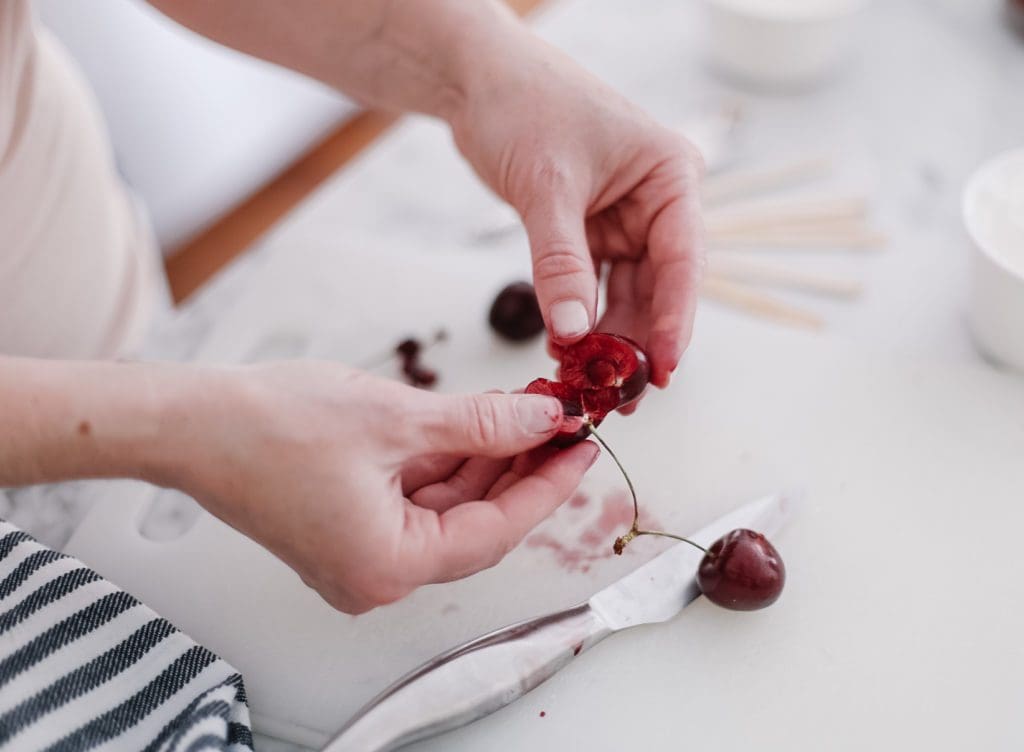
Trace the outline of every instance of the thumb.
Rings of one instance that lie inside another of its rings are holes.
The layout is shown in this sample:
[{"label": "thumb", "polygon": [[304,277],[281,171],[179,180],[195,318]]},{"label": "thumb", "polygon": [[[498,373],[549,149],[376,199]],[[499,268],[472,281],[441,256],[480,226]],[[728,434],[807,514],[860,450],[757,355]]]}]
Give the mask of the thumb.
[{"label": "thumb", "polygon": [[410,437],[415,451],[449,454],[463,456],[510,457],[541,445],[556,433],[562,421],[562,407],[560,401],[552,397],[522,394],[471,394],[467,395],[438,395],[435,403],[412,420]]},{"label": "thumb", "polygon": [[584,210],[565,198],[550,196],[533,200],[530,209],[522,216],[531,247],[534,282],[540,307],[549,332],[558,344],[567,344],[587,334],[593,327],[596,318],[597,276],[586,238],[584,223]]}]

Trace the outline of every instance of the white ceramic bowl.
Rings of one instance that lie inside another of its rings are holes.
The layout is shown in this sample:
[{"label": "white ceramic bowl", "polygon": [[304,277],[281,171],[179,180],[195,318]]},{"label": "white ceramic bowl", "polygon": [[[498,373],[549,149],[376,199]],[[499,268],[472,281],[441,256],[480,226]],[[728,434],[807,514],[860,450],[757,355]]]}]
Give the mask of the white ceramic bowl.
[{"label": "white ceramic bowl", "polygon": [[964,221],[973,246],[972,277],[969,314],[971,327],[977,346],[990,359],[1024,373],[1024,147],[998,155],[976,171],[965,187],[963,198]]},{"label": "white ceramic bowl", "polygon": [[869,0],[705,0],[708,13],[709,54],[713,66],[728,75],[759,86],[782,88],[793,88],[817,83],[839,68],[851,51],[857,18]]}]

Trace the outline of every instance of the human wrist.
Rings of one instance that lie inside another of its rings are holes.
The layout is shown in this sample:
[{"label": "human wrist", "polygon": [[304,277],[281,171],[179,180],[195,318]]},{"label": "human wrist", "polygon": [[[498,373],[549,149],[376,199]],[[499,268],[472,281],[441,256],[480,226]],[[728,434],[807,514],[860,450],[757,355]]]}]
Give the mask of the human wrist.
[{"label": "human wrist", "polygon": [[213,456],[217,453],[214,446],[234,424],[231,417],[245,401],[239,394],[245,382],[237,376],[242,369],[187,365],[160,364],[151,367],[147,387],[150,396],[144,407],[134,446],[130,453],[134,463],[128,475],[148,482],[189,492],[207,471]]},{"label": "human wrist", "polygon": [[516,69],[527,61],[527,56],[533,56],[539,42],[529,29],[509,8],[505,3],[498,0],[490,0],[476,4],[453,3],[457,10],[453,11],[458,30],[448,41],[445,57],[446,79],[449,83],[430,112],[457,128],[469,118],[476,102],[491,92],[497,86],[502,87],[515,77]]},{"label": "human wrist", "polygon": [[5,421],[0,428],[0,485],[16,486],[84,478],[124,477],[145,479],[170,439],[164,425],[165,406],[174,394],[181,391],[189,380],[181,375],[187,367],[156,364],[60,361],[8,358],[0,360],[0,394]]}]

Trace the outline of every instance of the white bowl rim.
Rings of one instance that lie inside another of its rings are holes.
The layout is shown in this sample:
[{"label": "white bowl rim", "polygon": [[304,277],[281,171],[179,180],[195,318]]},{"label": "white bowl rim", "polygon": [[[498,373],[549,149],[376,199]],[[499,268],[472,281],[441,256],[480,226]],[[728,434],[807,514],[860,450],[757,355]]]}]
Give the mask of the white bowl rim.
[{"label": "white bowl rim", "polygon": [[974,247],[1007,275],[1024,282],[1024,271],[1013,268],[1001,255],[994,252],[988,244],[982,241],[971,208],[977,204],[979,190],[990,180],[992,175],[1007,162],[1015,160],[1024,160],[1024,147],[1017,147],[996,154],[988,159],[970,175],[962,193],[961,204],[962,220]]}]

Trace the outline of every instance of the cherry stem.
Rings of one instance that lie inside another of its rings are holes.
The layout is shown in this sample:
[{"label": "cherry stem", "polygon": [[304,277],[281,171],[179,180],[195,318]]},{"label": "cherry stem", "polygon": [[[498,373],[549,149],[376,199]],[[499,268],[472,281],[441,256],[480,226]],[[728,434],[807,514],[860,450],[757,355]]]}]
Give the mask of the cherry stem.
[{"label": "cherry stem", "polygon": [[645,535],[667,537],[679,541],[687,543],[703,552],[705,554],[711,553],[703,546],[690,539],[673,534],[660,531],[655,531],[637,530],[633,536],[634,537]]},{"label": "cherry stem", "polygon": [[617,466],[624,478],[630,492],[632,499],[634,514],[632,525],[628,537],[630,541],[639,532],[638,527],[639,510],[637,496],[635,489],[629,475],[615,453],[606,442],[599,434],[591,421],[587,421],[586,425],[590,433],[609,454]]},{"label": "cherry stem", "polygon": [[[366,360],[362,365],[356,366],[359,370],[370,371],[374,370],[386,364],[398,356],[397,349],[393,348],[386,353],[377,355],[374,358]],[[432,346],[447,340],[449,334],[445,329],[441,328],[434,332],[432,336],[422,343],[420,352],[426,351]]]},{"label": "cherry stem", "polygon": [[664,537],[687,543],[708,555],[708,550],[699,544],[689,539],[673,534],[660,531],[639,530],[639,510],[637,494],[629,475],[614,451],[600,435],[590,420],[585,424],[591,434],[611,457],[623,476],[630,492],[632,499],[634,513],[632,525],[626,534],[616,539],[613,548],[617,554],[621,554],[622,550],[635,538],[643,535]]}]

